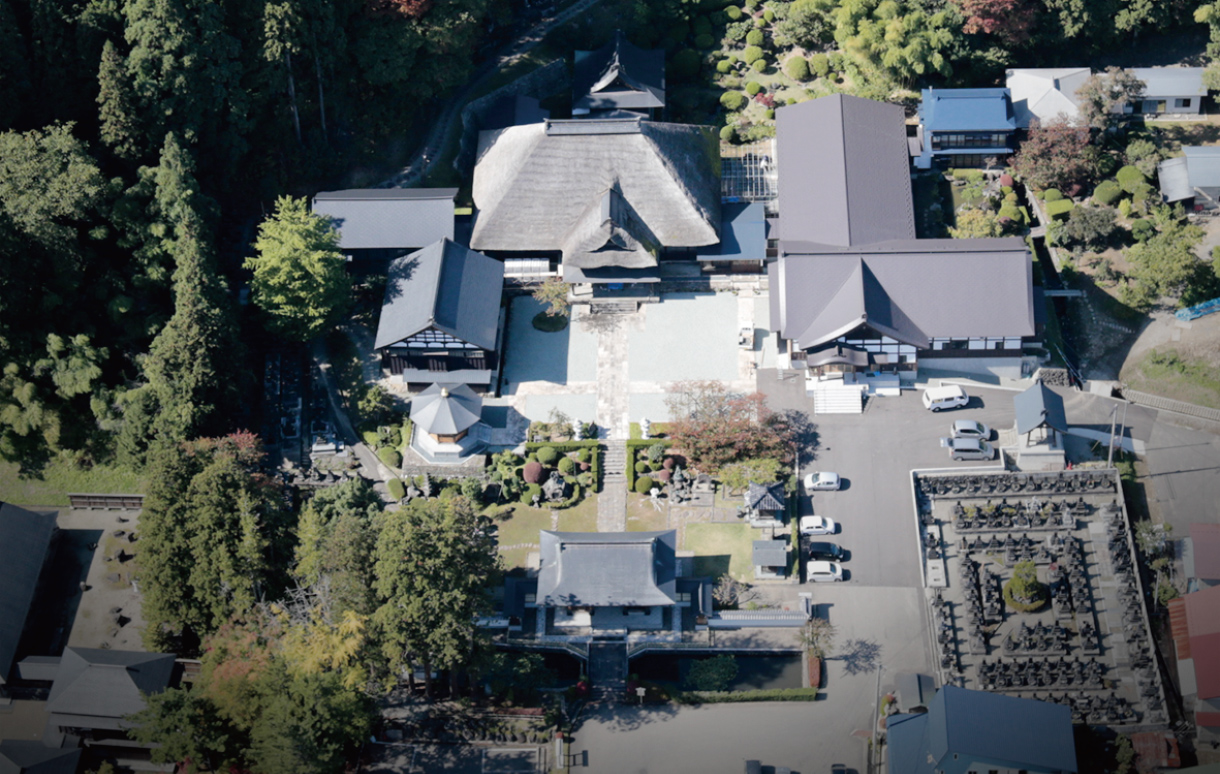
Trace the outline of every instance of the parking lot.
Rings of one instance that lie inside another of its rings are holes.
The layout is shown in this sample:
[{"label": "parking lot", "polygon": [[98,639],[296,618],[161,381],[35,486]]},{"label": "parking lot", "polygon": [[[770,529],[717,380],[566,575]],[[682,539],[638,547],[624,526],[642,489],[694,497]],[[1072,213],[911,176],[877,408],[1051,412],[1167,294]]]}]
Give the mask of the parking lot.
[{"label": "parking lot", "polygon": [[[900,397],[871,399],[864,415],[835,414],[811,416],[817,431],[816,457],[811,460],[801,459],[802,475],[815,470],[830,470],[843,476],[843,488],[837,492],[822,492],[800,498],[800,515],[816,514],[830,517],[839,523],[839,531],[832,539],[846,551],[845,582],[870,586],[911,587],[922,585],[910,476],[911,469],[978,467],[1000,463],[953,462],[939,444],[939,438],[948,435],[951,421],[961,418],[976,419],[994,428],[1009,428],[1014,424],[1013,391],[968,388],[971,400],[967,407],[934,414],[921,406],[921,391],[904,391]],[[803,395],[803,385],[794,380],[778,382],[773,372],[764,371],[759,374],[759,386],[773,408],[812,411],[812,399]]]}]

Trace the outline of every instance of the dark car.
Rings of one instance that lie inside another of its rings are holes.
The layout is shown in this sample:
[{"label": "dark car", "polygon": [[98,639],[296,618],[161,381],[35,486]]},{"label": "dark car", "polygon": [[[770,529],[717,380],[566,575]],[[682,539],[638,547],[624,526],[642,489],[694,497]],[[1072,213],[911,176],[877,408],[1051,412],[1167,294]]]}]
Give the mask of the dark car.
[{"label": "dark car", "polygon": [[811,560],[825,560],[827,561],[840,560],[843,553],[841,548],[836,544],[828,542],[811,542],[808,546],[808,558]]}]

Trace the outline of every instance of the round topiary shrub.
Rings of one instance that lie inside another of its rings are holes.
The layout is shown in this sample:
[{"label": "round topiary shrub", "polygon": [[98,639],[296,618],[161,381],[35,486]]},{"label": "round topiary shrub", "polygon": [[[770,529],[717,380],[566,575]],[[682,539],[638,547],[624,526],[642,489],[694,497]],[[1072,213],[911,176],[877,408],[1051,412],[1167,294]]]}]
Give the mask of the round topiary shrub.
[{"label": "round topiary shrub", "polygon": [[557,468],[561,474],[567,475],[574,474],[576,467],[576,461],[570,457],[565,456],[559,459]]},{"label": "round topiary shrub", "polygon": [[1011,175],[1005,173],[1000,175],[999,181],[1001,186],[1010,188],[1013,187],[1015,181]]},{"label": "round topiary shrub", "polygon": [[809,63],[804,57],[798,56],[791,56],[786,61],[784,65],[784,73],[794,80],[801,81],[805,81],[809,79],[810,75]]},{"label": "round topiary shrub", "polygon": [[523,479],[529,484],[537,484],[541,481],[543,473],[543,466],[538,462],[535,461],[531,462],[527,462],[522,471]]},{"label": "round topiary shrub", "polygon": [[741,8],[734,6],[730,6],[725,9],[725,14],[730,21],[737,21],[741,19],[743,15]]},{"label": "round topiary shrub", "polygon": [[1034,612],[1043,606],[1047,599],[1047,587],[1038,581],[1034,562],[1030,561],[1016,563],[1013,572],[1013,576],[1003,587],[1003,594],[1006,604],[1010,607],[1021,612]]},{"label": "round topiary shrub", "polygon": [[732,68],[732,64],[729,60],[725,59],[717,62],[716,67],[718,73],[725,74],[731,72]]},{"label": "round topiary shrub", "polygon": [[1147,183],[1147,178],[1142,171],[1132,165],[1129,165],[1121,167],[1116,174],[1117,181],[1124,191],[1134,194],[1141,185]]},{"label": "round topiary shrub", "polygon": [[760,30],[757,29],[748,31],[746,38],[746,42],[747,46],[762,46],[765,41],[765,34]]},{"label": "round topiary shrub", "polygon": [[769,108],[764,111],[764,117],[768,120],[774,120],[775,116],[775,110]]},{"label": "round topiary shrub", "polygon": [[755,62],[763,58],[764,54],[763,50],[757,45],[746,46],[743,52],[743,61],[745,61],[747,65],[751,65]]},{"label": "round topiary shrub", "polygon": [[731,125],[725,125],[720,131],[719,135],[721,140],[725,142],[735,142],[736,138],[736,127]]},{"label": "round topiary shrub", "polygon": [[387,489],[391,497],[395,500],[401,500],[405,495],[405,486],[402,480],[398,478],[394,478],[387,481]]},{"label": "round topiary shrub", "polygon": [[1134,239],[1138,242],[1144,242],[1155,234],[1156,230],[1153,223],[1145,219],[1137,219],[1131,222],[1131,232]]},{"label": "round topiary shrub", "polygon": [[740,92],[734,91],[729,91],[721,95],[720,102],[725,109],[731,111],[739,111],[745,106],[747,99],[745,95]]},{"label": "round topiary shrub", "polygon": [[656,472],[656,480],[662,483],[668,483],[670,480],[672,475],[671,471],[666,469],[661,470]]},{"label": "round topiary shrub", "polygon": [[1047,203],[1061,200],[1064,198],[1062,193],[1058,190],[1050,187],[1043,192],[1043,198]]},{"label": "round topiary shrub", "polygon": [[591,460],[591,452],[589,448],[581,448],[577,453],[577,458],[579,462],[586,463]]},{"label": "round topiary shrub", "polygon": [[808,61],[809,66],[813,73],[819,78],[826,77],[830,71],[830,61],[827,55],[822,53],[818,53],[811,56]]},{"label": "round topiary shrub", "polygon": [[772,9],[765,10],[763,15],[764,21],[768,23],[772,23],[775,18],[775,14]]},{"label": "round topiary shrub", "polygon": [[762,85],[755,81],[751,81],[746,84],[745,89],[746,93],[751,97],[759,93],[762,89]]},{"label": "round topiary shrub", "polygon": [[541,496],[542,492],[542,487],[538,484],[528,484],[523,490],[520,497],[520,502],[527,505],[531,505],[533,501],[534,496]]},{"label": "round topiary shrub", "polygon": [[644,460],[640,460],[635,463],[634,467],[636,474],[642,474],[650,472],[651,468],[649,462]]},{"label": "round topiary shrub", "polygon": [[675,464],[675,459],[671,456],[669,456],[664,459],[662,463],[662,467],[667,470],[672,470]]},{"label": "round topiary shrub", "polygon": [[648,476],[643,476],[637,479],[635,487],[636,492],[645,495],[650,494],[651,490],[655,485],[654,479]]},{"label": "round topiary shrub", "polygon": [[711,34],[712,30],[712,24],[707,16],[698,16],[692,21],[691,26],[693,33],[697,35],[704,34]]},{"label": "round topiary shrub", "polygon": [[560,456],[560,452],[552,446],[543,446],[537,450],[537,460],[542,464],[548,466],[553,466]]},{"label": "round topiary shrub", "polygon": [[1119,184],[1112,180],[1106,180],[1097,186],[1094,192],[1093,197],[1094,202],[1103,206],[1113,206],[1122,196],[1123,190]]},{"label": "round topiary shrub", "polygon": [[760,73],[764,72],[767,68],[768,64],[766,60],[761,58],[756,60],[751,64],[751,68],[755,71]]},{"label": "round topiary shrub", "polygon": [[739,61],[738,57],[734,54],[729,54],[727,59],[731,64],[735,64]]},{"label": "round topiary shrub", "polygon": [[401,455],[396,449],[385,447],[377,451],[377,456],[382,463],[391,468],[397,468],[401,465],[402,459]]}]

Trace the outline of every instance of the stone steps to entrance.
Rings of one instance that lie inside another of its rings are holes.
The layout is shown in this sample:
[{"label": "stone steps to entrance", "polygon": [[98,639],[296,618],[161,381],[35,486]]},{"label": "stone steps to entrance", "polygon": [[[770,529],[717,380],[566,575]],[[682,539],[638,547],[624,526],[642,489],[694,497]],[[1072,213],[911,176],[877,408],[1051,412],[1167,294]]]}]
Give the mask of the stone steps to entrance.
[{"label": "stone steps to entrance", "polygon": [[602,462],[603,479],[625,479],[626,459],[626,450],[624,445],[617,443],[611,443],[605,450]]},{"label": "stone steps to entrance", "polygon": [[635,314],[639,309],[638,303],[634,301],[604,301],[590,304],[590,314]]},{"label": "stone steps to entrance", "polygon": [[815,414],[832,414],[836,413],[851,414],[858,414],[863,412],[863,392],[859,387],[851,386],[836,386],[832,387],[817,387],[813,392]]}]

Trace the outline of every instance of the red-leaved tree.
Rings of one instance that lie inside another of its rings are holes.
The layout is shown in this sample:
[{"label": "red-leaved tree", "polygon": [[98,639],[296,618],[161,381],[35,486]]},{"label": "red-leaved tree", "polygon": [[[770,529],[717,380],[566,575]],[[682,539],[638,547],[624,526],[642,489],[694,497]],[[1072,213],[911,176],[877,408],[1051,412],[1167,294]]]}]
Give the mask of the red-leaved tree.
[{"label": "red-leaved tree", "polygon": [[1035,9],[1023,0],[954,0],[965,20],[963,31],[968,34],[990,34],[1005,38],[1006,42],[1015,45],[1021,45],[1029,39],[1035,22]]},{"label": "red-leaved tree", "polygon": [[1077,126],[1061,121],[1052,121],[1040,126],[1036,121],[1031,123],[1028,137],[1011,160],[1012,167],[1023,179],[1025,183],[1035,189],[1057,188],[1067,195],[1072,195],[1096,174],[1097,152],[1090,142],[1090,129],[1086,126]]},{"label": "red-leaved tree", "polygon": [[762,393],[742,394],[730,392],[724,383],[713,381],[685,381],[677,383],[665,400],[671,416],[667,431],[674,444],[688,457],[690,465],[704,472],[715,473],[721,466],[741,459],[774,458],[788,463],[792,458],[794,430],[785,415],[774,412],[767,406]]}]

